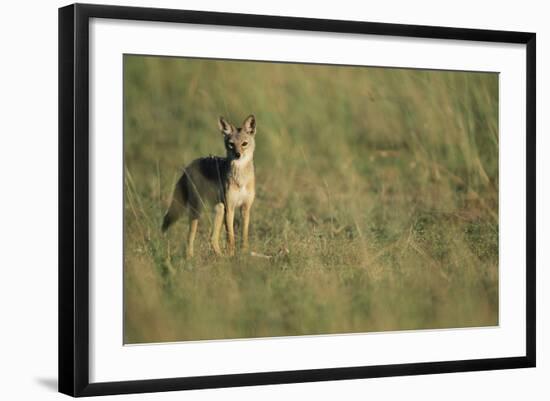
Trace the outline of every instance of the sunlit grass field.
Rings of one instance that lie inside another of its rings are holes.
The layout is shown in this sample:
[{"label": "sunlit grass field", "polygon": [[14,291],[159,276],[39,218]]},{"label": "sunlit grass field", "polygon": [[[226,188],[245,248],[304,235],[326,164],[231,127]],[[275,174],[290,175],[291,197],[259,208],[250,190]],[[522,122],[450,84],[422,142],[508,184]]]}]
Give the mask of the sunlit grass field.
[{"label": "sunlit grass field", "polygon": [[[124,160],[125,164],[124,233],[124,343],[261,337],[498,325],[498,74],[223,61],[176,58],[124,56]],[[208,242],[212,216],[206,212],[200,221],[193,260],[185,259],[186,219],[179,221],[163,236],[159,228],[181,168],[199,156],[224,155],[223,141],[216,122],[221,114],[238,126],[252,112],[256,117],[256,200],[251,214],[250,249],[271,259],[246,255],[215,257]]]}]

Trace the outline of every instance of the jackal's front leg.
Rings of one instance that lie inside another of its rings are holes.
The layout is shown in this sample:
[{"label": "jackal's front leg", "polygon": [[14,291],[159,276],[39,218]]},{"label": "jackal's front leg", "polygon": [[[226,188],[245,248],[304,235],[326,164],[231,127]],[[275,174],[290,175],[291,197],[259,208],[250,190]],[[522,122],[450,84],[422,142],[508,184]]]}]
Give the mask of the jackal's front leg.
[{"label": "jackal's front leg", "polygon": [[228,207],[227,206],[225,214],[225,222],[227,234],[227,239],[228,255],[233,256],[235,252],[235,246],[234,223],[234,208]]},{"label": "jackal's front leg", "polygon": [[242,207],[243,228],[242,231],[242,251],[245,252],[248,250],[248,238],[249,228],[250,214],[251,204],[244,204]]}]

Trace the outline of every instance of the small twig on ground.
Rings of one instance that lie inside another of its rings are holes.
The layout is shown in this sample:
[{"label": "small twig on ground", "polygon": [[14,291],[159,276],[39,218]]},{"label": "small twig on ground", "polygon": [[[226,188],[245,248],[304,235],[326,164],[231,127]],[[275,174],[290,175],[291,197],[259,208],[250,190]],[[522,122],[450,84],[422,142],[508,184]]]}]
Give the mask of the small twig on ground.
[{"label": "small twig on ground", "polygon": [[266,259],[271,259],[272,257],[272,256],[259,253],[252,251],[250,252],[250,256],[263,258]]}]

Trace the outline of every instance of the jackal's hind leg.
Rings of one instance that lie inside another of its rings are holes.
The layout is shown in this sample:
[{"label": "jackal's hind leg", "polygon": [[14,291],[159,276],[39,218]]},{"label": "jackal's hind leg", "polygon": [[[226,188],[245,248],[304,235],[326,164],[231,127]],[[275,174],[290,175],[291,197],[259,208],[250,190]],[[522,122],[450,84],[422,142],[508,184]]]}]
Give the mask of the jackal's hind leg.
[{"label": "jackal's hind leg", "polygon": [[190,220],[187,248],[186,253],[188,258],[194,257],[193,256],[194,252],[193,250],[194,246],[194,242],[197,230],[198,224],[198,218],[194,217],[193,216]]},{"label": "jackal's hind leg", "polygon": [[223,203],[219,203],[214,206],[215,214],[214,221],[211,238],[211,243],[214,251],[217,255],[221,255],[221,251],[219,245],[219,236],[221,229],[223,221],[225,208]]}]

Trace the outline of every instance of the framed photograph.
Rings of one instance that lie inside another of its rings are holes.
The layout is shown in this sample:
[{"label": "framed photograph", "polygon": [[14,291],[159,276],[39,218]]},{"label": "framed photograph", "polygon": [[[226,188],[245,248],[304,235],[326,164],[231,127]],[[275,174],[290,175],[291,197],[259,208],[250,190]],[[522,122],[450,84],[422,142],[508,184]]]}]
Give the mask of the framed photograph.
[{"label": "framed photograph", "polygon": [[59,391],[74,396],[83,396],[533,367],[535,362],[535,34],[531,33],[194,11],[77,4],[59,9]]}]

